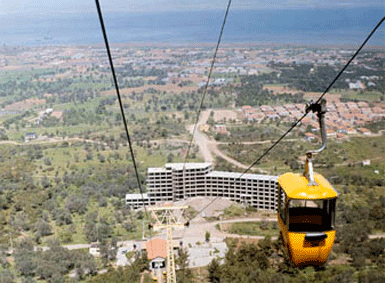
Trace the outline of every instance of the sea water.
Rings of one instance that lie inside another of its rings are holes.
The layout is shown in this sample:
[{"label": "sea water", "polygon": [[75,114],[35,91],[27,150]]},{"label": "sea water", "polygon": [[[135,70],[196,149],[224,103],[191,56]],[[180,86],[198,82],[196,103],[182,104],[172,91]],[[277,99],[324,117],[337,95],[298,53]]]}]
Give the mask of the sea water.
[{"label": "sea water", "polygon": [[[372,8],[338,9],[284,9],[245,11],[230,10],[223,35],[222,43],[289,44],[318,45],[349,45],[356,46],[360,44],[385,14],[385,8]],[[224,11],[203,11],[198,12],[128,13],[110,13],[104,15],[107,32],[111,43],[160,43],[173,44],[216,43],[224,16]],[[51,45],[74,44],[97,44],[103,42],[101,31],[96,10],[88,13],[74,13],[51,16],[7,15],[0,15],[0,44],[13,45]],[[373,45],[385,45],[385,26],[382,26],[368,44]]]}]

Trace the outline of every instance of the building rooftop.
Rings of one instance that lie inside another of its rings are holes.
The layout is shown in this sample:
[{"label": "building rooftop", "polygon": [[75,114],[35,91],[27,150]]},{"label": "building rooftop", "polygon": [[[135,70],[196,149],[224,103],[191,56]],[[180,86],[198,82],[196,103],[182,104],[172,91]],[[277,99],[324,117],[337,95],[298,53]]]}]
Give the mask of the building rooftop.
[{"label": "building rooftop", "polygon": [[193,169],[204,169],[209,167],[212,166],[212,163],[206,162],[204,163],[166,163],[164,167],[154,167],[148,168],[148,173],[165,172],[168,170],[183,170],[183,168],[188,169],[186,170]]},{"label": "building rooftop", "polygon": [[196,169],[200,168],[201,169],[206,168],[210,166],[212,166],[212,164],[208,162],[204,162],[206,163],[166,163],[165,167],[168,168],[170,168],[176,170],[182,170],[183,168],[188,169]]},{"label": "building rooftop", "polygon": [[158,257],[165,258],[167,257],[167,241],[163,239],[157,238],[156,238],[146,242],[146,248],[148,256],[149,261]]},{"label": "building rooftop", "polygon": [[152,167],[148,168],[148,173],[153,173],[162,172],[166,172],[166,168],[162,167]]},{"label": "building rooftop", "polygon": [[241,179],[249,179],[260,180],[277,181],[279,177],[270,175],[250,174],[245,174],[232,172],[216,171],[212,171],[205,176],[208,177],[215,177],[234,178],[238,178],[242,175]]},{"label": "building rooftop", "polygon": [[[133,199],[142,199],[142,194],[138,193],[134,194],[126,194],[126,200]],[[144,199],[148,198],[148,194],[146,193],[144,193],[143,196]]]}]

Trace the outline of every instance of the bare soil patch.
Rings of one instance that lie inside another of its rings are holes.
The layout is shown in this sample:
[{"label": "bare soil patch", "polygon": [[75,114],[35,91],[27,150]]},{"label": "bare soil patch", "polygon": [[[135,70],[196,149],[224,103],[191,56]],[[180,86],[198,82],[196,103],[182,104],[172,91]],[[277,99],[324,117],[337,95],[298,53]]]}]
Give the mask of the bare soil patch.
[{"label": "bare soil patch", "polygon": [[228,122],[228,120],[237,120],[238,116],[238,114],[236,111],[230,110],[213,110],[214,114],[214,121],[223,121],[225,118]]},{"label": "bare soil patch", "polygon": [[[301,91],[291,88],[284,86],[264,86],[265,89],[273,91],[274,94],[289,93],[293,94],[301,92]],[[322,92],[305,92],[304,95],[304,99],[316,101],[322,94]],[[341,95],[339,94],[332,94],[328,93],[324,96],[326,100],[332,102],[340,102],[340,99]]]},{"label": "bare soil patch", "polygon": [[[315,101],[323,94],[320,92],[306,92],[304,96],[305,99],[307,100],[311,100]],[[324,97],[328,102],[340,102],[340,99],[341,95],[339,94],[331,94],[327,93]]]},{"label": "bare soil patch", "polygon": [[184,200],[176,202],[177,205],[186,205],[190,206],[196,210],[197,211],[201,211],[203,208],[205,217],[213,217],[217,216],[222,213],[223,210],[235,203],[229,199],[213,197],[193,197],[195,198],[191,198]]},{"label": "bare soil patch", "polygon": [[[148,85],[140,87],[130,88],[124,88],[120,90],[120,91],[122,95],[128,95],[134,92],[140,93],[145,91],[151,88],[160,91],[164,91],[172,93],[179,93],[184,92],[195,91],[199,88],[196,86],[188,86],[180,87],[176,84],[169,84],[165,85]],[[112,95],[115,94],[115,90],[111,90],[109,91],[105,91],[104,93],[108,95]]]},{"label": "bare soil patch", "polygon": [[284,86],[264,86],[264,90],[265,89],[273,91],[274,94],[281,93],[297,93],[300,91]]},{"label": "bare soil patch", "polygon": [[4,109],[7,110],[17,110],[33,108],[33,106],[38,105],[45,104],[47,100],[43,99],[38,99],[30,98],[32,99],[27,99],[23,101],[14,103],[6,106]]}]

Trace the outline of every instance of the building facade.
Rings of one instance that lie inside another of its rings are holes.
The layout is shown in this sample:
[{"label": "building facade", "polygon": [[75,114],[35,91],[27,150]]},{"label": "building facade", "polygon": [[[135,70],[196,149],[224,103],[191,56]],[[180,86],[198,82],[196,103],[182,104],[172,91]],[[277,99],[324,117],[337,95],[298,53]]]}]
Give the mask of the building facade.
[{"label": "building facade", "polygon": [[162,202],[172,202],[198,196],[219,197],[225,198],[260,209],[275,211],[277,208],[277,176],[262,175],[256,174],[244,174],[219,171],[215,171],[211,163],[167,163],[164,168],[148,168],[147,187],[148,191],[145,199],[138,200],[137,198],[142,196],[139,194],[130,194],[126,196],[126,203],[136,209],[144,203],[152,205]]},{"label": "building facade", "polygon": [[126,194],[126,205],[130,206],[131,208],[135,209],[145,206],[151,205],[150,200],[148,196],[148,194],[144,193],[143,195],[141,194]]}]

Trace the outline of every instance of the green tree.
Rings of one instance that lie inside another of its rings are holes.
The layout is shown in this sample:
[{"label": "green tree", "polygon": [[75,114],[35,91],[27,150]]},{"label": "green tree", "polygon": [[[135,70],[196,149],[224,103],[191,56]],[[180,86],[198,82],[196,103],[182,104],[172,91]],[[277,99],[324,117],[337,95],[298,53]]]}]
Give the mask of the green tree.
[{"label": "green tree", "polygon": [[220,283],[221,273],[221,268],[217,259],[213,259],[209,264],[207,267],[209,275],[208,276],[209,282],[216,283]]},{"label": "green tree", "polygon": [[67,199],[65,206],[69,211],[74,212],[81,214],[84,214],[87,210],[87,199],[83,196],[82,196],[75,194],[71,194]]},{"label": "green tree", "polygon": [[83,232],[86,237],[88,241],[89,242],[93,242],[97,241],[98,237],[98,232],[97,225],[96,223],[91,221],[87,221],[85,225],[84,226]]},{"label": "green tree", "polygon": [[103,264],[105,267],[107,266],[109,261],[112,261],[116,259],[117,249],[117,240],[114,238],[112,238],[110,242],[109,242],[104,239],[100,242],[100,252],[101,260]]},{"label": "green tree", "polygon": [[67,225],[72,223],[73,221],[71,213],[68,209],[62,208],[58,209],[55,209],[52,214],[52,217],[55,221],[58,226]]},{"label": "green tree", "polygon": [[15,269],[23,276],[32,276],[32,278],[35,274],[36,269],[36,265],[34,249],[33,242],[28,238],[24,238],[26,239],[22,239],[16,246],[15,251],[14,257],[15,255]]},{"label": "green tree", "polygon": [[10,270],[6,269],[0,272],[0,282],[3,283],[12,283],[16,282],[15,280],[15,276]]},{"label": "green tree", "polygon": [[181,283],[185,283],[192,282],[193,276],[192,272],[191,271],[188,267],[188,259],[189,255],[187,250],[183,248],[180,248],[178,252],[178,256],[176,259],[176,264],[178,268],[176,275],[177,279],[177,282]]},{"label": "green tree", "polygon": [[39,219],[37,223],[36,224],[36,237],[39,238],[50,235],[52,234],[52,230],[50,224],[43,220],[44,219]]},{"label": "green tree", "polygon": [[210,242],[210,237],[211,235],[209,231],[206,231],[205,236],[205,240],[206,242]]}]

